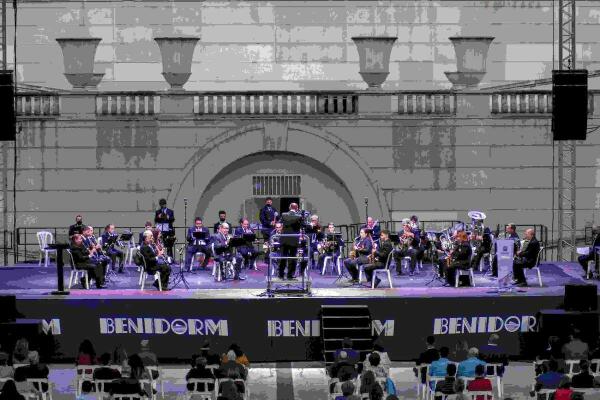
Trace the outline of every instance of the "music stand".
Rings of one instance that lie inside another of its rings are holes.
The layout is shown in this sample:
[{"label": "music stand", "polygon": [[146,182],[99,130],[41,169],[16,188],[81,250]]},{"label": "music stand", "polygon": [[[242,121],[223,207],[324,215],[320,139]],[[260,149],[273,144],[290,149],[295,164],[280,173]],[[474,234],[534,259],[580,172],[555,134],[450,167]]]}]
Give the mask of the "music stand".
[{"label": "music stand", "polygon": [[171,276],[171,285],[173,285],[169,288],[172,289],[176,288],[179,284],[183,283],[186,289],[189,289],[190,287],[184,273],[185,267],[184,263],[182,260],[182,253],[184,248],[183,246],[179,252],[178,250],[179,256],[179,271],[175,274]]},{"label": "music stand", "polygon": [[55,243],[47,245],[49,248],[56,249],[57,257],[56,255],[57,267],[57,290],[50,293],[56,295],[68,295],[71,293],[64,288],[64,276],[63,250],[69,248],[69,244],[65,243]]},{"label": "music stand", "polygon": [[242,237],[244,240],[246,245],[252,245],[253,243],[256,239],[256,234],[254,233],[244,233]]}]

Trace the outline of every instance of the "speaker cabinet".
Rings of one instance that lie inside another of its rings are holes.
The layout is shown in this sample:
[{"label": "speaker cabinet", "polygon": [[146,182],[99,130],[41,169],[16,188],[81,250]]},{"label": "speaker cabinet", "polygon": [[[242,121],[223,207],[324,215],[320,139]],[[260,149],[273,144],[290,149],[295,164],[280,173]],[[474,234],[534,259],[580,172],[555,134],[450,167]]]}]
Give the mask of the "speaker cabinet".
[{"label": "speaker cabinet", "polygon": [[597,289],[597,285],[565,285],[564,305],[564,309],[568,311],[596,311],[598,303]]},{"label": "speaker cabinet", "polygon": [[588,70],[552,70],[552,131],[554,140],[585,140],[587,132],[588,96]]},{"label": "speaker cabinet", "polygon": [[571,333],[574,328],[581,332],[581,340],[585,341],[588,343],[594,343],[598,337],[599,327],[599,315],[595,312],[582,312],[559,310],[541,310],[539,317],[539,331],[545,339],[550,336],[558,336],[564,340]]}]

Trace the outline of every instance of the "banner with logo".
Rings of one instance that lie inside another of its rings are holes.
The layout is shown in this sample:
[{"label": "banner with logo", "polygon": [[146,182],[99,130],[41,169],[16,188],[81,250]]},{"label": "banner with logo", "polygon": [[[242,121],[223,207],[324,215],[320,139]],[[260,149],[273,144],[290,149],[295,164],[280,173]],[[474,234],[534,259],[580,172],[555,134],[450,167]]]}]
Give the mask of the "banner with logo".
[{"label": "banner with logo", "polygon": [[99,354],[122,344],[130,355],[139,350],[141,339],[150,339],[152,350],[162,359],[188,359],[199,350],[207,338],[215,352],[224,352],[232,342],[238,343],[253,361],[298,360],[322,360],[320,305],[368,305],[371,316],[371,332],[388,351],[393,360],[414,360],[424,348],[424,339],[431,334],[436,338],[437,345],[455,348],[460,341],[460,346],[477,347],[485,344],[491,334],[499,334],[502,347],[510,355],[527,356],[526,351],[543,344],[536,338],[537,314],[540,310],[557,308],[562,302],[562,296],[551,297],[547,296],[467,298],[454,297],[436,298],[308,298],[234,299],[69,299],[17,299],[17,309],[27,318],[42,319],[43,332],[54,335],[59,358],[74,358],[81,340],[90,339]]}]

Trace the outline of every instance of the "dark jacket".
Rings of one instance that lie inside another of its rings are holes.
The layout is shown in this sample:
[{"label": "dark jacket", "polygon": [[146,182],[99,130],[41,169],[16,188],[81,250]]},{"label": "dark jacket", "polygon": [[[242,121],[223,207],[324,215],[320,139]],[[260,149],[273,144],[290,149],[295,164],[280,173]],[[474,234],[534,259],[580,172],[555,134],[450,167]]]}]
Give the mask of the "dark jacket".
[{"label": "dark jacket", "polygon": [[[260,210],[260,221],[263,228],[269,231],[274,228],[270,223],[275,219],[276,221],[279,220],[279,215],[274,207],[266,205]],[[275,216],[277,213],[277,217]]]},{"label": "dark jacket", "polygon": [[534,236],[529,242],[522,253],[518,255],[523,261],[524,266],[527,268],[531,268],[535,266],[535,265],[540,248],[540,244],[538,240]]},{"label": "dark jacket", "polygon": [[579,373],[574,375],[573,375],[571,383],[573,388],[592,388],[594,385],[594,376],[589,373],[589,371],[583,371]]},{"label": "dark jacket", "polygon": [[[204,368],[191,368],[186,375],[186,381],[189,381],[191,379],[214,379],[216,378],[212,371],[208,369]],[[187,390],[193,390],[193,385],[187,383]],[[214,383],[211,388],[210,384],[208,390],[214,389]]]},{"label": "dark jacket", "polygon": [[76,267],[79,268],[87,267],[91,264],[91,260],[89,256],[89,250],[83,246],[71,246],[70,249]]},{"label": "dark jacket", "polygon": [[470,261],[472,250],[470,243],[466,242],[464,243],[460,243],[456,245],[452,251],[451,260],[451,266],[456,267],[467,267],[470,265]]},{"label": "dark jacket", "polygon": [[376,249],[375,256],[376,256],[378,260],[375,264],[380,264],[384,266],[387,261],[389,254],[392,252],[393,248],[392,242],[389,240],[385,241],[380,241],[380,245],[378,249],[377,251]]},{"label": "dark jacket", "polygon": [[157,256],[152,246],[150,246],[146,244],[142,244],[140,248],[140,252],[145,261],[147,269],[151,269],[157,265],[157,260],[156,258]]},{"label": "dark jacket", "polygon": [[143,389],[141,383],[137,379],[131,378],[122,378],[113,382],[111,386],[110,393],[111,395],[116,394],[138,394],[142,396],[146,396],[147,394]]},{"label": "dark jacket", "polygon": [[[221,366],[216,372],[217,377],[222,378],[228,377],[233,374],[233,379],[241,379],[246,380],[247,376],[247,372],[244,366],[238,363],[234,360],[230,360],[225,363],[221,365]],[[230,370],[232,373],[231,375]]]}]

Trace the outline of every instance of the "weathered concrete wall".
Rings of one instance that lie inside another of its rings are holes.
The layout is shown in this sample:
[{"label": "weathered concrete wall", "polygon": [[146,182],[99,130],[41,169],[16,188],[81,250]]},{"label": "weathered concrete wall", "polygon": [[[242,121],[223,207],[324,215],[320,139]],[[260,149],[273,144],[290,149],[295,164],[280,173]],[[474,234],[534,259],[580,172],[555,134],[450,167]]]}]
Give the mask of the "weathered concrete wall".
[{"label": "weathered concrete wall", "polygon": [[[490,49],[484,84],[549,77],[552,69],[553,51],[552,0],[539,1],[350,1],[256,1],[246,2],[214,1],[138,1],[86,2],[82,10],[82,1],[19,1],[18,68],[20,81],[61,88],[69,87],[63,75],[62,55],[56,37],[88,35],[103,38],[96,56],[97,70],[106,74],[100,86],[101,90],[161,90],[167,87],[161,75],[162,70],[159,49],[152,37],[173,32],[194,35],[202,38],[195,51],[191,77],[186,87],[191,90],[290,90],[366,88],[358,72],[358,54],[351,36],[382,34],[399,37],[391,54],[390,74],[384,88],[428,90],[450,87],[443,71],[456,71],[455,54],[448,37],[458,35],[490,35],[496,38]],[[577,1],[577,66],[591,70],[600,69],[600,46],[597,41],[600,18],[600,9],[596,1]],[[9,59],[12,63],[12,28],[9,28]],[[11,11],[8,24],[13,24]]]}]

